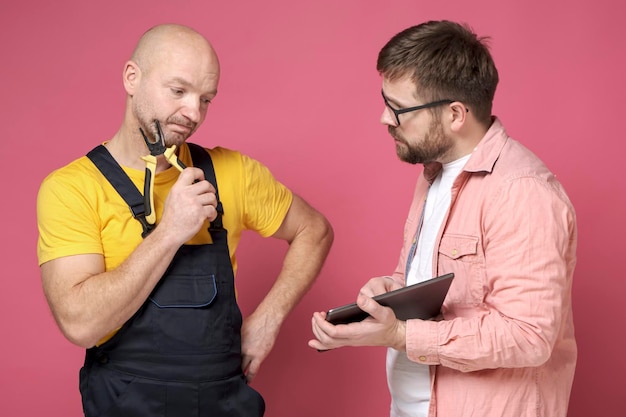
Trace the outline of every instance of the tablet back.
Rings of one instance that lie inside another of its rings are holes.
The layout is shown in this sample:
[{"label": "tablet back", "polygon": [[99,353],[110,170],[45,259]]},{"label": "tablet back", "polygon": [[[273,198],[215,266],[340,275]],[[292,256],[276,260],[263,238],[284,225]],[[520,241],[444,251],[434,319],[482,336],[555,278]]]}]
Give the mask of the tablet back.
[{"label": "tablet back", "polygon": [[[399,320],[405,320],[417,318],[422,319],[429,319],[439,315],[442,305],[454,276],[453,272],[425,281],[373,297],[380,305],[391,307]],[[368,314],[364,312],[354,303],[332,309],[327,312],[326,320],[334,324],[344,324],[362,320],[368,317]]]}]

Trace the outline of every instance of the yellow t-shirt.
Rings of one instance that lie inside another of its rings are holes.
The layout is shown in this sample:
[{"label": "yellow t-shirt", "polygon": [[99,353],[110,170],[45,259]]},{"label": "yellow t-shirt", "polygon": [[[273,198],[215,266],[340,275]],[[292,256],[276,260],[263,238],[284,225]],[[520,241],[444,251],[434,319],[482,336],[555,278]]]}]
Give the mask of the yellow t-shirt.
[{"label": "yellow t-shirt", "polygon": [[[96,253],[104,256],[106,270],[112,270],[122,263],[141,242],[142,226],[132,215],[126,203],[86,155],[53,172],[43,181],[38,194],[37,209],[39,234],[38,245],[38,257],[40,265],[52,259],[79,254]],[[266,167],[257,161],[236,151],[218,147],[208,150],[214,166],[220,199],[224,208],[223,223],[228,233],[228,243],[233,269],[236,270],[235,252],[243,230],[252,230],[267,238],[277,231],[285,217],[293,198],[292,194],[284,185],[277,181]],[[180,172],[173,167],[155,175],[154,188],[154,204],[158,224],[162,214],[165,200]],[[123,167],[124,170],[143,195],[144,171]],[[188,244],[211,243],[207,222],[205,226]],[[187,145],[182,145],[179,154],[180,160],[187,166],[193,165]]]}]

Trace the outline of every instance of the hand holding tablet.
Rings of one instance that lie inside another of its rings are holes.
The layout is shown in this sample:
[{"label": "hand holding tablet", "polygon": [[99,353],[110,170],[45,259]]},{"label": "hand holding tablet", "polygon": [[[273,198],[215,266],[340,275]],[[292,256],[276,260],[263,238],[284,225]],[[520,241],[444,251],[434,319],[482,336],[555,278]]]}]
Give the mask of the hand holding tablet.
[{"label": "hand holding tablet", "polygon": [[[424,319],[429,319],[435,317],[440,313],[441,307],[454,277],[454,273],[449,273],[425,281],[375,296],[373,299],[383,306],[391,307],[399,320],[406,320],[415,318]],[[345,324],[364,320],[368,315],[357,306],[355,302],[354,303],[331,309],[327,312],[326,320],[333,324]]]}]

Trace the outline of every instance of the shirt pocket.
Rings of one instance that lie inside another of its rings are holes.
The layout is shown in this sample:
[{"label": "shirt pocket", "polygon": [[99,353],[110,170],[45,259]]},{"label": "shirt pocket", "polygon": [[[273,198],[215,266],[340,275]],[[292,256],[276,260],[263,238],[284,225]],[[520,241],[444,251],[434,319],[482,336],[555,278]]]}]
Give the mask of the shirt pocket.
[{"label": "shirt pocket", "polygon": [[450,235],[445,234],[442,238],[439,249],[439,253],[444,256],[453,260],[459,260],[463,262],[470,262],[474,261],[474,258],[477,253],[478,242],[478,238],[470,236]]},{"label": "shirt pocket", "polygon": [[443,234],[438,250],[438,275],[453,272],[455,276],[447,296],[446,301],[448,302],[452,301],[455,305],[475,306],[483,302],[484,294],[483,288],[484,274],[484,254],[479,243],[479,238],[475,236],[448,234]]}]

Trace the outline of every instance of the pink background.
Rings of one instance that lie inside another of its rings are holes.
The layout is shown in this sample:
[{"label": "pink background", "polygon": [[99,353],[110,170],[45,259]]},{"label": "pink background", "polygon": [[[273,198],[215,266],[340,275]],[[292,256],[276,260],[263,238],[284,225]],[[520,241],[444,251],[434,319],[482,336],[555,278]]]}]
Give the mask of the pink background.
[{"label": "pink background", "polygon": [[[470,23],[479,34],[492,36],[491,47],[502,78],[493,108],[513,136],[523,142],[544,160],[564,183],[577,209],[580,231],[579,260],[573,289],[579,358],[569,417],[626,415],[622,380],[626,369],[624,311],[624,256],[619,248],[624,241],[626,196],[623,179],[623,101],[625,97],[624,6],[620,0],[526,1],[481,0],[419,1],[400,0],[236,1],[24,1],[0,5],[0,72],[2,83],[0,106],[3,148],[0,157],[4,196],[1,219],[4,238],[0,300],[0,416],[79,416],[82,412],[76,380],[84,352],[66,341],[56,328],[42,294],[35,251],[36,244],[35,199],[39,184],[48,172],[82,155],[117,131],[123,112],[122,66],[139,36],[154,23],[177,22],[193,26],[211,39],[223,63],[220,92],[194,141],[207,146],[220,145],[240,150],[266,163],[277,177],[327,215],[336,230],[335,245],[319,280],[283,326],[280,338],[253,385],[267,398],[267,416],[385,416],[389,402],[384,373],[384,348],[349,348],[321,354],[308,348],[311,312],[353,301],[360,286],[371,276],[392,272],[401,244],[403,224],[419,168],[398,162],[392,141],[378,121],[383,106],[375,63],[378,50],[395,32],[425,20],[446,18]],[[280,266],[285,245],[248,234],[241,245],[238,281],[243,312],[248,314],[267,289]]]}]

